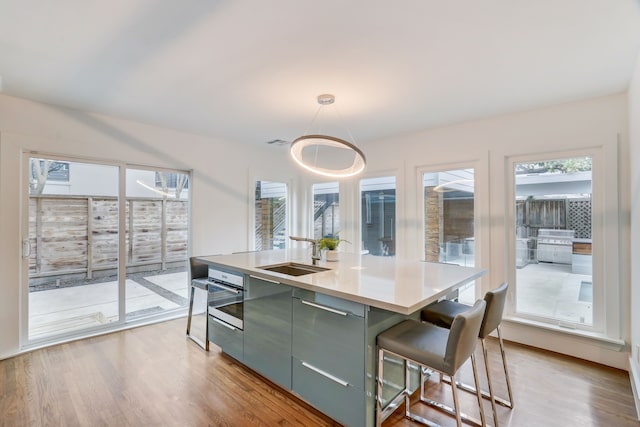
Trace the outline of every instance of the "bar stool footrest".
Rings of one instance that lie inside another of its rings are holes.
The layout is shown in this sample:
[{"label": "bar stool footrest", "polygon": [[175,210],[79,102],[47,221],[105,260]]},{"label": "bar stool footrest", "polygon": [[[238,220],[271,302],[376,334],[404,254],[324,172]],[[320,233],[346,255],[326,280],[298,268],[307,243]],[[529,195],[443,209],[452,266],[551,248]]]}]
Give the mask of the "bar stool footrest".
[{"label": "bar stool footrest", "polygon": [[408,392],[406,389],[400,392],[399,392],[397,396],[391,401],[387,404],[381,412],[381,422],[387,419],[391,414],[395,412],[396,409],[404,403]]},{"label": "bar stool footrest", "polygon": [[413,421],[427,426],[430,427],[442,427],[441,425],[436,423],[432,422],[429,420],[418,415],[410,413],[411,414],[405,414],[406,418],[408,418]]},{"label": "bar stool footrest", "polygon": [[[513,409],[513,403],[503,398],[496,396],[494,396],[495,403],[507,408]],[[456,384],[459,389],[475,394],[476,394],[476,389],[471,385],[467,384],[457,381]],[[486,390],[481,390],[482,397],[488,400],[492,400],[490,395]],[[448,384],[452,383],[450,377],[445,377],[441,380]]]},{"label": "bar stool footrest", "polygon": [[[435,401],[427,398],[422,397],[419,401],[430,406],[439,410],[455,417],[456,413],[453,408],[440,402]],[[467,423],[481,427],[482,425],[481,421],[474,417],[469,416],[462,412],[460,412],[460,418]]]}]

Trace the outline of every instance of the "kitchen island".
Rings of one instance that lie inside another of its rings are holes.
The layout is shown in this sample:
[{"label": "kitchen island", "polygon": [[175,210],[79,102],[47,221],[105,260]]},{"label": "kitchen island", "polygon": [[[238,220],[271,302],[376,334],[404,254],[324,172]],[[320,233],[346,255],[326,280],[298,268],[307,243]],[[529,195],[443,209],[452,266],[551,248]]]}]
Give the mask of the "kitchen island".
[{"label": "kitchen island", "polygon": [[[339,262],[319,262],[318,267],[325,270],[296,276],[275,271],[291,263],[312,264],[308,250],[273,250],[191,258],[191,280],[207,280],[214,269],[234,277],[243,277],[243,328],[235,327],[210,315],[208,338],[224,352],[298,396],[329,416],[346,425],[357,426],[374,426],[375,410],[375,340],[378,333],[409,317],[417,318],[421,308],[448,295],[484,274],[485,270],[444,264],[399,260],[395,258],[341,253]],[[402,365],[391,358],[385,364],[385,385],[381,398],[385,405],[405,386]]]}]

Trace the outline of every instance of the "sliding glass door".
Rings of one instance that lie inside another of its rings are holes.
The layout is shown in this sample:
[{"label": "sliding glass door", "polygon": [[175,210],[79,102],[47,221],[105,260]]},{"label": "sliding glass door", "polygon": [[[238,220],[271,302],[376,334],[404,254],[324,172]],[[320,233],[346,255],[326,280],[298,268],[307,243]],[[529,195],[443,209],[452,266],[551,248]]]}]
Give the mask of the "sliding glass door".
[{"label": "sliding glass door", "polygon": [[128,168],[123,164],[102,164],[84,160],[31,156],[26,159],[27,169],[28,204],[23,215],[28,222],[28,233],[23,243],[23,257],[28,258],[26,324],[28,343],[48,342],[111,328],[116,325],[184,309],[187,304],[187,271],[189,179],[187,173],[140,168]]},{"label": "sliding glass door", "polygon": [[30,341],[44,339],[52,336],[70,334],[119,321],[119,287],[118,283],[119,235],[119,168],[116,166],[48,158],[30,157],[28,161],[29,176],[28,189],[28,254],[29,259],[28,276],[28,337]]},{"label": "sliding glass door", "polygon": [[187,251],[189,183],[188,174],[160,170],[136,168],[126,168],[126,232],[125,253],[127,269],[126,276],[126,320],[133,320],[188,306],[188,292]]}]

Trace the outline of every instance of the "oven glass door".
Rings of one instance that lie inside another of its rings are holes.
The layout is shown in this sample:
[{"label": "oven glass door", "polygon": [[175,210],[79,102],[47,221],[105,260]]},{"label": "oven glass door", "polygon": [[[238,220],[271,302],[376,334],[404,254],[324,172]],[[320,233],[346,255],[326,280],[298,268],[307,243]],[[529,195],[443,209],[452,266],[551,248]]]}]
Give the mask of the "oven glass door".
[{"label": "oven glass door", "polygon": [[243,329],[243,290],[232,286],[214,281],[209,283],[209,294],[208,298],[209,310],[210,315],[231,325],[239,329]]}]

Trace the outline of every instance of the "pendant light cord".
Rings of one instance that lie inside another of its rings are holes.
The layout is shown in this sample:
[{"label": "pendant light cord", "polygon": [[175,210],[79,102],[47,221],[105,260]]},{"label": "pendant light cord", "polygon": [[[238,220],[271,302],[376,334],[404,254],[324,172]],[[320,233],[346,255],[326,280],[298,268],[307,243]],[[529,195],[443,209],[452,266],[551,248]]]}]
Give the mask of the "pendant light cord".
[{"label": "pendant light cord", "polygon": [[[346,124],[336,105],[331,103],[330,107],[331,106],[338,121],[342,126],[348,135],[351,140],[355,145],[356,141],[347,125]],[[312,133],[311,132],[313,125],[316,121],[320,114],[322,109],[328,105],[319,105],[304,134],[308,135]],[[323,129],[318,129],[317,133],[321,134]]]}]

